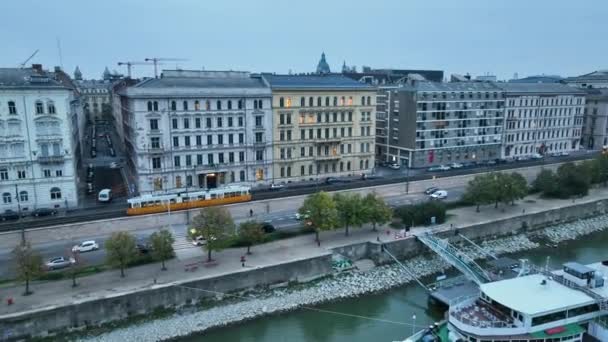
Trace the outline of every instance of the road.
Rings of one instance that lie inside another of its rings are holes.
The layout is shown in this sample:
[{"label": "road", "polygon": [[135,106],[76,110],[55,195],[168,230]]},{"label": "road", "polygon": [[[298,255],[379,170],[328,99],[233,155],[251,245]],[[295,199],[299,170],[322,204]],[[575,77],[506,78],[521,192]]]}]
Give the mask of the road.
[{"label": "road", "polygon": [[[274,225],[276,229],[287,229],[299,226],[300,222],[294,217],[298,207],[293,207],[285,210],[275,211],[268,213],[254,214],[253,220],[269,222]],[[49,259],[60,256],[69,256],[71,248],[83,240],[63,240],[61,241],[50,241],[47,243],[37,244],[33,246],[36,251],[40,253],[45,262]],[[81,260],[86,266],[102,264],[104,262],[106,255],[104,248],[104,243],[109,236],[107,235],[89,236],[86,240],[94,240],[101,246],[98,251],[83,253],[79,256]],[[429,197],[422,192],[406,194],[404,188],[404,193],[396,196],[390,196],[385,198],[388,204],[394,207],[398,206],[426,201]],[[465,185],[454,185],[441,188],[448,191],[449,195],[447,201],[455,201],[461,197],[465,189]],[[13,265],[12,256],[10,250],[4,249],[0,251],[0,264],[5,265]],[[174,237],[178,240],[183,240],[186,235],[186,227],[182,225],[176,225],[172,227]],[[159,227],[152,227],[149,229],[143,230],[139,230],[133,234],[137,239],[149,237],[153,232],[158,231]],[[4,267],[0,269],[0,279],[14,277],[14,270],[10,267]],[[178,249],[195,248],[199,248],[187,243],[181,243],[173,247]],[[234,220],[237,224],[250,218],[241,218]]]}]

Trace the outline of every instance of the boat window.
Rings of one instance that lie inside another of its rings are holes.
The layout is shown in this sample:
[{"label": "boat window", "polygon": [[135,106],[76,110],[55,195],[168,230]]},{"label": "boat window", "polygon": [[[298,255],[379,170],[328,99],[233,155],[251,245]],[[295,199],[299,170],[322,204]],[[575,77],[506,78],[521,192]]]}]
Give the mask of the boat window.
[{"label": "boat window", "polygon": [[551,313],[546,315],[535,317],[532,318],[532,326],[540,325],[551,322],[564,319],[566,318],[566,311],[558,311],[560,312]]}]

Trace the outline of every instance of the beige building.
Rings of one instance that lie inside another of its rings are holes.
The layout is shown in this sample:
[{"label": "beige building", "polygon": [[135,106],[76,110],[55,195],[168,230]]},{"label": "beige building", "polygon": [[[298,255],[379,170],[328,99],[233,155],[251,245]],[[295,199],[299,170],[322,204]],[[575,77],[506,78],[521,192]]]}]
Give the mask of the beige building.
[{"label": "beige building", "polygon": [[264,78],[270,85],[272,93],[273,131],[273,183],[320,179],[330,177],[359,175],[372,173],[374,165],[375,119],[376,89],[340,75],[276,75],[264,74]]}]

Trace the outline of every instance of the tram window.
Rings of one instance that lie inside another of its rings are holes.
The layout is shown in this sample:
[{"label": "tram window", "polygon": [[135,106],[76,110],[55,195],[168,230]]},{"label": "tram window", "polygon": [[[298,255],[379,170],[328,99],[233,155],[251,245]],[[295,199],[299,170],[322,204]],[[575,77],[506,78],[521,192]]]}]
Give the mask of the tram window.
[{"label": "tram window", "polygon": [[176,199],[170,199],[170,203],[173,204],[177,203],[176,202]]},{"label": "tram window", "polygon": [[198,199],[203,200],[205,199],[204,195],[200,195],[199,194]]},{"label": "tram window", "polygon": [[182,202],[188,202],[190,199],[190,197],[182,197]]},{"label": "tram window", "polygon": [[216,199],[217,197],[217,195],[215,194],[211,194],[211,199]]}]

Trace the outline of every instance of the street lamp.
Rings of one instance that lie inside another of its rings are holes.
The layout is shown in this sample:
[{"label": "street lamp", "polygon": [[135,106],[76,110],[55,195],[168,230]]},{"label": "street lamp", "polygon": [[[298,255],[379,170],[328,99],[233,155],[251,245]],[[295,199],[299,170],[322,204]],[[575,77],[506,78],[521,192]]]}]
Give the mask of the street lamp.
[{"label": "street lamp", "polygon": [[412,337],[415,333],[415,325],[416,317],[415,313],[412,317]]}]

